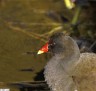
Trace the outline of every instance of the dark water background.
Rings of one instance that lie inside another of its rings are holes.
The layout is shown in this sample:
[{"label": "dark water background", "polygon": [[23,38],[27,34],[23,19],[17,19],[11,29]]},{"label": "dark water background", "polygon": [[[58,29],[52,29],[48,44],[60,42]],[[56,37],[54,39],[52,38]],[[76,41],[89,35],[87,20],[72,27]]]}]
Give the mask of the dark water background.
[{"label": "dark water background", "polygon": [[[45,33],[47,33],[49,32],[53,29],[63,26],[63,29],[59,29],[62,31],[70,35],[72,31],[70,29],[70,23],[66,23],[67,20],[64,17],[68,18],[69,21],[71,21],[73,16],[74,16],[75,9],[71,10],[66,9],[65,5],[63,1],[64,0],[0,0],[0,82],[10,82],[29,81],[34,81],[34,79],[36,79],[37,73],[41,71],[44,67],[46,63],[50,57],[50,55],[48,54],[37,55],[36,53],[41,46],[46,42],[49,35]],[[91,3],[91,6],[83,10],[81,14],[80,13],[80,18],[78,22],[82,22],[84,23],[79,26],[80,37],[84,37],[88,38],[92,40],[92,43],[96,38],[96,20],[95,16],[96,11],[94,8],[96,5],[93,3]],[[33,54],[27,53],[29,52],[34,52]],[[40,79],[37,78],[39,81]],[[74,35],[75,37],[75,32]]]}]

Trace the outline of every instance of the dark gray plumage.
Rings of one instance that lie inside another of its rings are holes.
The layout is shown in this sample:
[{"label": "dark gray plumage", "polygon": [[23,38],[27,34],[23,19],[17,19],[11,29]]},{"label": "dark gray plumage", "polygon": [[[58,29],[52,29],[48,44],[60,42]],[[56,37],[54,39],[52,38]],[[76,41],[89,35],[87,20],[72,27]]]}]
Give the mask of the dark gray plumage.
[{"label": "dark gray plumage", "polygon": [[96,91],[96,54],[92,53],[81,53],[80,55],[79,49],[76,43],[71,37],[67,36],[66,36],[62,33],[57,33],[53,35],[50,38],[49,46],[50,52],[52,52],[54,56],[52,57],[45,67],[44,76],[45,74],[45,79],[47,82],[47,83],[52,90],[53,91]]}]

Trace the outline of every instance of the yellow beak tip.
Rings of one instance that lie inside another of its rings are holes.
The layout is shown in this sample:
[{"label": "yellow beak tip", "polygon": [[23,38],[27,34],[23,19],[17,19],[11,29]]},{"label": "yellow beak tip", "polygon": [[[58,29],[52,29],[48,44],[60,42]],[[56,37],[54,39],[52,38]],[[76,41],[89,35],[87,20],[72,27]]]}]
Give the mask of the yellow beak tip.
[{"label": "yellow beak tip", "polygon": [[38,54],[41,54],[45,52],[40,50],[36,53]]}]

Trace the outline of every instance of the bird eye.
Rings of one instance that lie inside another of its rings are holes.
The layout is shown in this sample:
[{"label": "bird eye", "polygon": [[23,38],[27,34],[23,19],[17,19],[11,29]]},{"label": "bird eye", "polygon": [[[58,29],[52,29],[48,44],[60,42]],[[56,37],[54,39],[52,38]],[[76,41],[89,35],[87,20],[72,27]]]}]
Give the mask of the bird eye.
[{"label": "bird eye", "polygon": [[54,41],[53,45],[57,44],[55,43]]},{"label": "bird eye", "polygon": [[49,52],[50,51],[52,51],[55,46],[56,43],[54,43],[56,42],[50,39],[48,45]]},{"label": "bird eye", "polygon": [[48,48],[50,49],[54,48],[56,43],[55,42],[51,42],[50,44],[49,42]]}]

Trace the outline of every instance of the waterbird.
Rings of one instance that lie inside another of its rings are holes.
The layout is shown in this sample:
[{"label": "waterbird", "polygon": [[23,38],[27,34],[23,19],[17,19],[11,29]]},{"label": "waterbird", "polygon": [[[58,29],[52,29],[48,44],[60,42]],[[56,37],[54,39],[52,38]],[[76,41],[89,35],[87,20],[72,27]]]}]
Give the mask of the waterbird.
[{"label": "waterbird", "polygon": [[47,43],[38,51],[38,55],[39,54],[43,53],[48,52],[52,53],[52,57],[47,63],[45,67],[44,74],[45,80],[49,86],[52,91],[96,91],[96,54],[94,53],[80,53],[80,51],[76,42],[69,36],[67,36],[60,32],[61,33],[54,33],[49,39],[48,43]]}]

